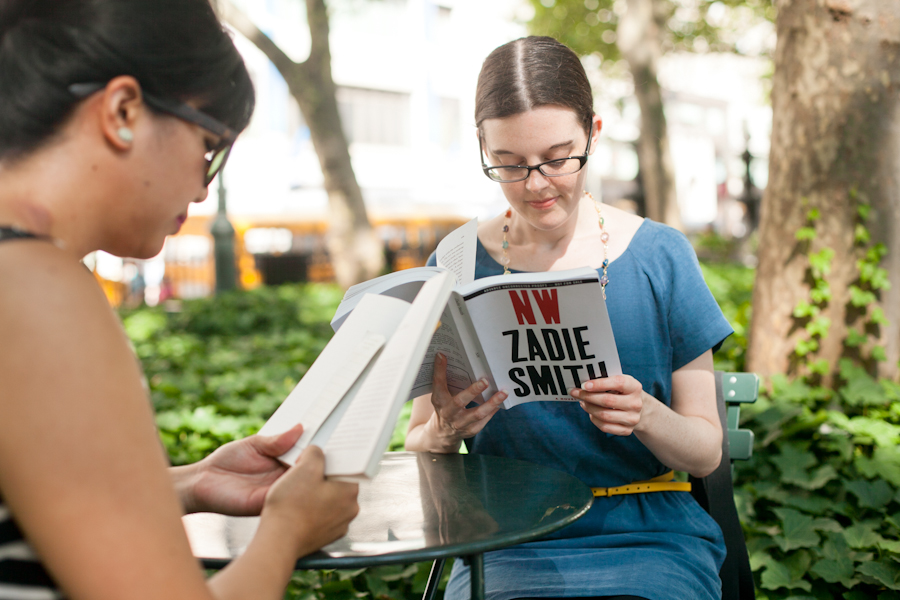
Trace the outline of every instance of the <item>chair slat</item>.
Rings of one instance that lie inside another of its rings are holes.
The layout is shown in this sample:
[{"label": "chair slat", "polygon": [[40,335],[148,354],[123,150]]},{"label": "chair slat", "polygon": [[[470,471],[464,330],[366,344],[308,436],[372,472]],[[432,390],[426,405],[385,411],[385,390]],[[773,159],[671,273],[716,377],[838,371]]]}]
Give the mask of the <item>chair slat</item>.
[{"label": "chair slat", "polygon": [[759,377],[753,373],[723,373],[723,392],[725,403],[755,403],[758,397],[759,383]]}]

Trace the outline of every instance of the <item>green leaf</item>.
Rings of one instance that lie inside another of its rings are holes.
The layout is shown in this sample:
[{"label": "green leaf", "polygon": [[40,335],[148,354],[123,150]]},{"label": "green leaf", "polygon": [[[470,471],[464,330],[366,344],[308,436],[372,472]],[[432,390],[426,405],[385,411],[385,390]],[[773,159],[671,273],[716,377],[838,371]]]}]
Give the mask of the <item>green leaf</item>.
[{"label": "green leaf", "polygon": [[861,453],[854,458],[854,464],[861,474],[870,479],[880,477],[894,486],[900,488],[900,447],[894,446],[876,446],[872,452],[871,457]]},{"label": "green leaf", "polygon": [[861,224],[856,224],[854,231],[854,242],[858,244],[865,244],[869,242],[871,238],[870,232],[865,226]]},{"label": "green leaf", "polygon": [[886,317],[882,308],[880,307],[875,307],[871,309],[869,319],[872,323],[883,326],[888,326],[890,323]]},{"label": "green leaf", "polygon": [[802,448],[795,444],[788,443],[782,446],[778,455],[772,457],[771,460],[779,469],[783,475],[805,474],[807,469],[817,464],[817,457],[811,452]]},{"label": "green leaf", "polygon": [[853,348],[858,347],[865,343],[868,339],[867,335],[854,329],[849,329],[846,337],[844,341],[844,345]]},{"label": "green leaf", "polygon": [[870,594],[856,590],[852,590],[843,594],[842,597],[845,600],[872,600]]},{"label": "green leaf", "polygon": [[880,562],[868,562],[860,564],[857,568],[858,572],[864,575],[870,576],[886,587],[892,590],[900,590],[900,567],[894,563],[884,561]]},{"label": "green leaf", "polygon": [[882,386],[862,368],[855,365],[847,359],[842,359],[839,363],[840,377],[846,381],[845,385],[839,390],[842,397],[850,406],[872,406],[885,404],[886,400]]},{"label": "green leaf", "polygon": [[871,205],[861,203],[857,205],[857,213],[861,221],[867,221],[869,217],[871,210]]},{"label": "green leaf", "polygon": [[878,264],[887,253],[887,246],[883,243],[879,242],[868,250],[866,254],[866,260],[871,263]]},{"label": "green leaf", "polygon": [[778,515],[782,522],[782,536],[775,536],[775,541],[784,552],[799,548],[814,547],[818,546],[820,539],[813,526],[813,518],[792,509],[778,508],[772,511]]},{"label": "green leaf", "polygon": [[858,498],[860,506],[866,508],[883,508],[890,502],[894,495],[894,491],[889,484],[882,480],[871,482],[864,480],[855,480],[851,481],[844,481],[844,487]]},{"label": "green leaf", "polygon": [[366,573],[365,578],[368,589],[370,593],[374,598],[378,598],[380,596],[390,596],[390,588],[384,580],[377,576],[370,573]]},{"label": "green leaf", "polygon": [[817,208],[811,208],[807,213],[807,221],[813,222],[817,221],[821,216],[821,211]]},{"label": "green leaf", "polygon": [[867,549],[875,546],[883,539],[875,532],[872,523],[862,522],[864,523],[857,523],[845,529],[843,535],[849,547],[856,549]]},{"label": "green leaf", "polygon": [[873,346],[871,352],[871,357],[875,360],[879,362],[884,362],[887,360],[886,349],[882,346]]},{"label": "green leaf", "polygon": [[789,589],[793,589],[798,588],[807,591],[811,591],[811,586],[810,582],[800,579],[793,579],[787,566],[770,559],[766,565],[761,577],[761,585],[764,589],[775,590],[783,587]]},{"label": "green leaf", "polygon": [[820,375],[825,376],[830,370],[830,364],[827,359],[821,358],[823,359],[818,359],[808,364],[808,367],[811,373]]},{"label": "green leaf", "polygon": [[145,310],[136,312],[123,319],[123,326],[128,337],[135,343],[140,343],[148,340],[158,333],[163,331],[167,324],[166,315]]},{"label": "green leaf", "polygon": [[798,356],[805,356],[819,349],[819,345],[818,341],[814,339],[806,340],[800,340],[797,341],[794,351]]},{"label": "green leaf", "polygon": [[876,302],[877,299],[874,293],[870,291],[863,290],[859,287],[855,285],[849,285],[850,301],[853,306],[858,308],[867,306]]},{"label": "green leaf", "polygon": [[835,252],[830,248],[824,248],[818,252],[810,254],[808,258],[810,263],[814,279],[820,279],[829,274],[831,269],[831,265]]},{"label": "green leaf", "polygon": [[756,571],[767,564],[771,559],[770,555],[766,551],[753,552],[755,553],[750,554],[749,559],[751,571]]},{"label": "green leaf", "polygon": [[833,501],[829,498],[818,496],[808,496],[797,493],[792,493],[783,500],[783,504],[799,509],[804,512],[810,514],[823,514],[833,506]]},{"label": "green leaf", "polygon": [[827,415],[830,423],[853,434],[856,438],[857,443],[873,444],[884,447],[900,444],[900,427],[880,419],[865,417],[856,417],[848,418],[845,414],[835,411],[828,411]]},{"label": "green leaf", "polygon": [[[900,384],[883,378],[880,382],[887,398],[895,402],[900,401]],[[894,408],[900,408],[900,405],[895,404]]]},{"label": "green leaf", "polygon": [[809,571],[814,574],[823,579],[829,583],[841,583],[844,587],[851,588],[859,581],[852,578],[855,572],[852,561],[845,556],[843,560],[831,560],[827,559],[816,562]]},{"label": "green leaf", "polygon": [[876,290],[885,289],[890,289],[890,283],[887,270],[878,266],[879,265],[862,259],[857,261],[857,267],[859,271],[860,280],[864,283],[867,283],[871,288]]},{"label": "green leaf", "polygon": [[816,230],[812,227],[801,227],[796,231],[795,235],[795,239],[799,241],[810,241],[816,239]]},{"label": "green leaf", "polygon": [[829,284],[824,280],[819,280],[810,291],[810,298],[817,304],[823,304],[831,300],[832,294]]},{"label": "green leaf", "polygon": [[812,527],[818,531],[833,533],[842,533],[844,529],[836,520],[829,518],[816,518],[813,522]]},{"label": "green leaf", "polygon": [[831,325],[831,319],[824,317],[819,317],[807,324],[805,328],[808,333],[813,336],[817,336],[823,339],[827,334]]},{"label": "green leaf", "polygon": [[820,308],[811,304],[805,300],[801,300],[796,306],[793,311],[793,316],[797,318],[804,318],[813,317],[819,314]]}]

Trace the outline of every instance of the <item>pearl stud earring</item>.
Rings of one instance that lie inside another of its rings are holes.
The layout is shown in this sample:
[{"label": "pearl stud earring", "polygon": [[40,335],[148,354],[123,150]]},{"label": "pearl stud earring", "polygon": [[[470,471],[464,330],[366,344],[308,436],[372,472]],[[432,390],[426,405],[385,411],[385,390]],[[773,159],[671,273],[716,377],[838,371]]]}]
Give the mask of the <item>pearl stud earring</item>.
[{"label": "pearl stud earring", "polygon": [[134,140],[134,135],[131,129],[126,127],[120,127],[117,131],[117,135],[121,141],[126,143],[130,143]]}]

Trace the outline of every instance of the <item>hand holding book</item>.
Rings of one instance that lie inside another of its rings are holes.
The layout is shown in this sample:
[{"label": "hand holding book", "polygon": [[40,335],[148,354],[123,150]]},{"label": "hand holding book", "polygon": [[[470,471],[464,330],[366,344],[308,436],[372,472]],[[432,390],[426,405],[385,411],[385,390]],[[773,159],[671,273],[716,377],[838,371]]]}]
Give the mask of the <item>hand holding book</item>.
[{"label": "hand holding book", "polygon": [[434,360],[433,381],[433,389],[431,395],[431,402],[435,410],[426,426],[428,439],[435,441],[434,447],[429,447],[429,451],[440,453],[453,453],[458,451],[463,440],[470,438],[478,433],[501,407],[504,400],[509,396],[505,391],[496,392],[488,401],[471,408],[467,408],[473,401],[481,399],[481,395],[489,385],[486,380],[480,380],[455,395],[448,389],[446,376],[447,358],[438,352]]}]

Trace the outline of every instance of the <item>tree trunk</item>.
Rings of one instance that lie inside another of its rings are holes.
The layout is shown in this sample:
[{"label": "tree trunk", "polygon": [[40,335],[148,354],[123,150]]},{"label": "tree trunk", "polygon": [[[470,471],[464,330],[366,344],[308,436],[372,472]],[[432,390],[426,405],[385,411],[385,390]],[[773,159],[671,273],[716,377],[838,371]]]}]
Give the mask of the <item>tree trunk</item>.
[{"label": "tree trunk", "polygon": [[[900,349],[900,157],[900,4],[894,0],[783,0],[779,3],[773,91],[773,123],[769,180],[761,210],[759,264],[754,295],[747,369],[763,374],[804,372],[791,356],[798,340],[810,337],[792,311],[798,303],[811,297],[807,253],[830,247],[836,254],[826,280],[833,294],[821,311],[832,323],[815,358],[827,360],[832,373],[838,359],[849,352],[844,342],[849,328],[860,330],[874,308],[861,309],[851,306],[849,285],[859,285],[860,273],[856,262],[862,251],[854,236],[859,202],[869,203],[872,210],[867,225],[874,242],[883,242],[889,250],[882,264],[894,286],[878,293],[878,301],[890,324],[886,326],[866,325],[871,338],[886,349],[887,359],[878,366],[881,375],[897,378]],[[796,241],[795,233],[806,224],[809,209],[818,209],[822,215],[815,226],[816,236],[811,242]]]},{"label": "tree trunk", "polygon": [[226,0],[220,7],[225,20],[263,51],[276,67],[285,80],[292,95],[297,101],[310,131],[313,144],[320,162],[329,203],[329,228],[327,243],[330,259],[338,283],[345,288],[378,275],[384,266],[383,245],[370,224],[360,188],[354,174],[345,135],[341,123],[336,100],[336,87],[332,78],[327,8],[323,0],[306,0],[308,23],[311,35],[310,57],[302,63],[295,63],[267,36],[256,27],[230,0]]},{"label": "tree trunk", "polygon": [[658,61],[662,53],[660,22],[654,10],[658,8],[659,0],[627,0],[627,8],[618,25],[617,45],[628,63],[634,82],[635,91],[641,110],[641,126],[638,153],[647,217],[680,229],[682,225],[676,194],[673,165],[670,151],[661,90],[657,76]]}]

